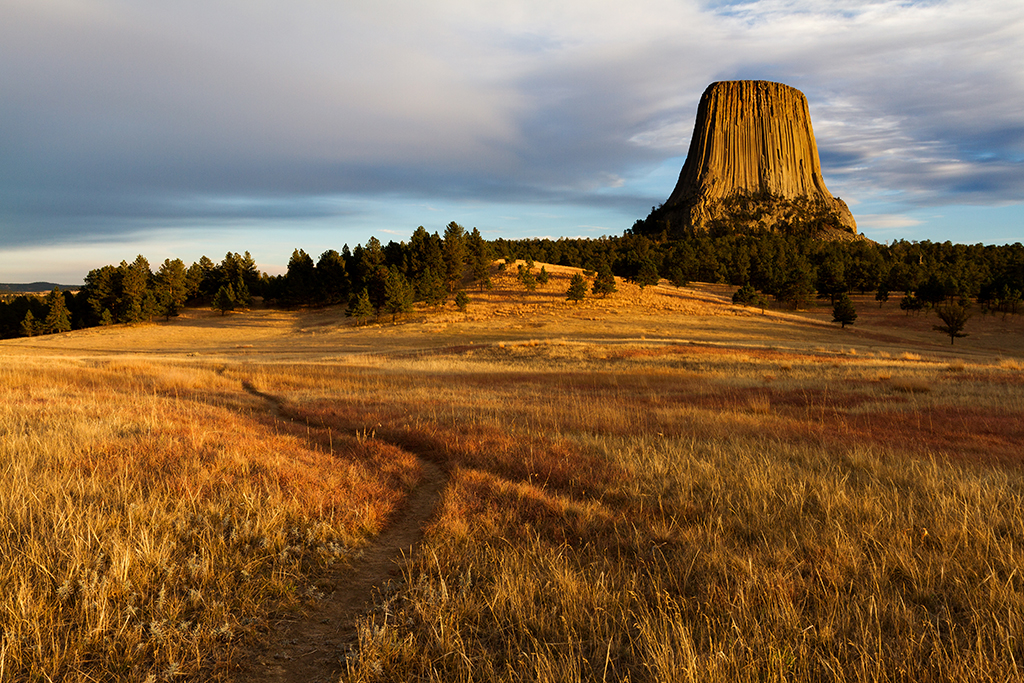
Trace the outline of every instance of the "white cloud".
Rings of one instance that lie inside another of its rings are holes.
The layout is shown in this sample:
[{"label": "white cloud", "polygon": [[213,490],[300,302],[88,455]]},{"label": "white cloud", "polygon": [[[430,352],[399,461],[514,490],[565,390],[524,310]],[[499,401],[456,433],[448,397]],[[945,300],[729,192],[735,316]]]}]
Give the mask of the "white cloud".
[{"label": "white cloud", "polygon": [[[883,199],[916,206],[998,202],[1024,198],[1024,5],[1014,0],[950,0],[942,2],[835,0],[761,0],[752,2],[528,0],[483,1],[182,0],[174,3],[139,3],[132,0],[6,0],[0,11],[0,237],[16,243],[72,228],[88,235],[105,225],[173,215],[208,216],[219,195],[245,215],[261,210],[319,217],[331,210],[324,197],[413,196],[415,201],[558,202],[604,206],[612,189],[625,198],[616,211],[641,213],[668,196],[675,175],[659,169],[664,160],[685,154],[700,93],[714,79],[760,78],[785,82],[807,93],[829,188],[855,205]],[[669,185],[660,190],[646,180],[655,173]]]},{"label": "white cloud", "polygon": [[858,224],[860,228],[864,228],[889,231],[916,226],[921,224],[921,220],[909,216],[897,214],[867,214],[858,216]]}]

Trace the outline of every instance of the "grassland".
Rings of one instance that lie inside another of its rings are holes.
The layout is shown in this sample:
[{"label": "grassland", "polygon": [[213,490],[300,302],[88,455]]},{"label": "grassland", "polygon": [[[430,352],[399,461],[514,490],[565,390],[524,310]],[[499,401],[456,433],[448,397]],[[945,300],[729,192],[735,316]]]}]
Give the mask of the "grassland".
[{"label": "grassland", "polygon": [[766,312],[731,307],[719,287],[632,289],[574,306],[563,301],[569,270],[549,266],[553,282],[531,295],[503,277],[489,293],[473,295],[468,313],[421,310],[399,325],[352,326],[338,311],[255,311],[223,317],[198,310],[169,323],[4,342],[0,409],[0,553],[0,680],[226,680],[260,639],[268,619],[321,601],[319,578],[344,569],[401,510],[427,459],[446,470],[448,482],[422,544],[403,565],[403,580],[359,622],[356,646],[337,662],[343,681],[1019,680],[1024,672],[1024,476],[1024,326],[1015,318],[972,319],[967,337],[951,347],[926,320],[860,300],[857,325],[841,331],[824,311]]}]

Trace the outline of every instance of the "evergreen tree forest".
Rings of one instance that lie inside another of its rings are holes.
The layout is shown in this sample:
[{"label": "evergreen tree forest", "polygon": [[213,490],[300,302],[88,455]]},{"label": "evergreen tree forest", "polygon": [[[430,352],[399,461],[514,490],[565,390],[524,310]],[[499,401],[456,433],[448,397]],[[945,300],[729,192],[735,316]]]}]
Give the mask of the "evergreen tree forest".
[{"label": "evergreen tree forest", "polygon": [[663,277],[679,287],[696,281],[731,284],[745,292],[740,303],[751,301],[792,308],[805,307],[820,298],[834,305],[847,295],[873,293],[881,306],[892,297],[908,315],[954,303],[975,303],[979,312],[1009,315],[1024,312],[1024,247],[1019,243],[1001,246],[899,241],[883,245],[866,240],[824,241],[802,233],[768,232],[746,235],[725,231],[686,234],[646,233],[643,220],[621,236],[592,239],[483,239],[476,227],[469,231],[453,221],[440,234],[418,227],[407,240],[383,244],[373,236],[361,245],[326,251],[315,259],[299,247],[291,254],[285,275],[271,276],[259,272],[250,254],[227,253],[219,264],[205,257],[187,267],[179,260],[165,260],[154,269],[145,257],[91,270],[77,293],[55,291],[45,296],[10,296],[0,303],[0,335],[5,338],[96,326],[170,319],[187,306],[212,306],[223,312],[248,309],[258,297],[264,306],[287,308],[342,305],[363,321],[370,315],[397,319],[418,303],[438,310],[460,291],[490,288],[490,267],[493,260],[537,262],[576,267],[603,275],[601,297],[614,290],[614,281],[608,282],[608,272],[647,287]]}]

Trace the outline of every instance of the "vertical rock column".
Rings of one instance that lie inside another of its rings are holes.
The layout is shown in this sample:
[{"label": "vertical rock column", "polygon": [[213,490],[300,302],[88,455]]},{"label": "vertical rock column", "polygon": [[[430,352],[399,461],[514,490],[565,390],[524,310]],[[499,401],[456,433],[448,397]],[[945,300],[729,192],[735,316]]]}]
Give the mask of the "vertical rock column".
[{"label": "vertical rock column", "polygon": [[[737,195],[752,197],[770,195],[774,198],[801,202],[805,205],[821,207],[837,219],[841,229],[856,234],[856,223],[846,204],[830,194],[823,180],[806,97],[798,90],[782,84],[764,81],[727,81],[710,84],[701,98],[687,158],[674,191],[664,206],[687,227],[702,228],[712,219],[723,217],[721,201]],[[778,206],[765,207],[768,212]]]}]

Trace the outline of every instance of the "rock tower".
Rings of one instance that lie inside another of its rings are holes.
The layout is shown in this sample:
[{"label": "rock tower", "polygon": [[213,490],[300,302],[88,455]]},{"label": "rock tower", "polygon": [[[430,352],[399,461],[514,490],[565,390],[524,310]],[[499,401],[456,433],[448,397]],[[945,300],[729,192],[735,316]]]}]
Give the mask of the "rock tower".
[{"label": "rock tower", "polygon": [[729,229],[742,231],[777,230],[807,233],[830,239],[856,239],[856,223],[846,203],[830,194],[823,180],[806,97],[798,90],[783,84],[764,81],[727,81],[710,84],[701,98],[688,155],[675,188],[668,200],[647,219],[646,232]]}]

